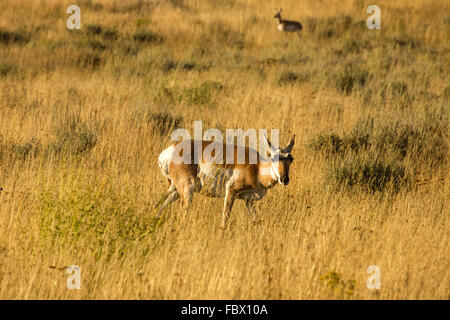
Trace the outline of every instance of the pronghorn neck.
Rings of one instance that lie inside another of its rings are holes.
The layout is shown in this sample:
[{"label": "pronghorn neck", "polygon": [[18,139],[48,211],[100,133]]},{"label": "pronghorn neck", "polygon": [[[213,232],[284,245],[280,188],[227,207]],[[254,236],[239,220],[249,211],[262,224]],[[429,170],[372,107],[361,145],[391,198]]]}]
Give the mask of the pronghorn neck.
[{"label": "pronghorn neck", "polygon": [[266,188],[270,188],[277,184],[279,178],[276,171],[274,167],[274,165],[271,159],[268,160],[263,162],[259,162],[259,180],[261,184],[262,185]]}]

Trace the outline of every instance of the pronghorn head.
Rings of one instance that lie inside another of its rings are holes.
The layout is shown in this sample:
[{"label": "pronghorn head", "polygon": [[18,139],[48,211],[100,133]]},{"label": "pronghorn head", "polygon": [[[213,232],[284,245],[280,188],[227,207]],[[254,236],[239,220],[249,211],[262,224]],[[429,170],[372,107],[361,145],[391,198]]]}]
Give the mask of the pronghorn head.
[{"label": "pronghorn head", "polygon": [[274,18],[281,20],[281,14],[282,8],[279,9],[281,10],[277,10],[276,8],[276,16],[275,14]]},{"label": "pronghorn head", "polygon": [[274,148],[266,136],[264,136],[267,143],[269,147],[270,158],[272,169],[273,174],[280,184],[285,185],[289,185],[289,172],[290,166],[294,160],[291,154],[295,141],[295,133],[288,146],[283,149],[278,148],[278,149]]}]

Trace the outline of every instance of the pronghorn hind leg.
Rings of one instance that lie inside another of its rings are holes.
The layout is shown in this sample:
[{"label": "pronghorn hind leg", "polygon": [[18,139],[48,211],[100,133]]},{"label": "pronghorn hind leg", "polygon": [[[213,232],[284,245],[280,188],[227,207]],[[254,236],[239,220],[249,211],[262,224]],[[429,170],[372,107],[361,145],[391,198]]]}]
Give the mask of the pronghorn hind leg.
[{"label": "pronghorn hind leg", "polygon": [[176,189],[181,197],[184,205],[187,210],[190,205],[192,201],[193,195],[196,189],[197,171],[198,165],[181,164],[177,164],[171,163],[169,170],[174,174],[171,176],[172,180],[172,184]]},{"label": "pronghorn hind leg", "polygon": [[192,201],[193,195],[195,191],[195,178],[193,177],[188,177],[187,179],[183,180],[182,179],[179,183],[175,183],[176,189],[181,196],[184,205],[186,210],[188,209]]},{"label": "pronghorn hind leg", "polygon": [[194,191],[195,193],[195,182],[194,180],[190,180],[184,187],[183,192],[183,201],[186,210],[188,209],[192,202]]}]

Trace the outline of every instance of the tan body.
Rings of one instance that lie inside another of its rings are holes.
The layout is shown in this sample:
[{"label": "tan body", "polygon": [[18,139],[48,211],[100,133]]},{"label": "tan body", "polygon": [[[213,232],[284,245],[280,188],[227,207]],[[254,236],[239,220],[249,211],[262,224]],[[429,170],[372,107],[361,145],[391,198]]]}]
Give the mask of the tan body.
[{"label": "tan body", "polygon": [[[292,161],[292,156],[281,155],[281,149],[277,155],[277,160],[261,158],[256,150],[246,147],[226,145],[220,142],[210,141],[197,141],[197,149],[193,140],[184,140],[164,150],[159,156],[158,161],[162,174],[167,180],[169,187],[166,198],[159,211],[159,215],[167,205],[181,197],[186,207],[191,203],[194,192],[198,192],[210,197],[217,197],[225,199],[222,221],[223,229],[236,199],[243,199],[248,210],[253,213],[255,219],[254,201],[259,200],[266,194],[267,190],[278,183],[287,185],[289,181],[289,166]],[[183,161],[174,161],[175,153],[184,150],[180,153]],[[238,163],[238,154],[245,155],[245,162],[241,164]],[[227,147],[235,152],[231,153],[234,157],[227,157]],[[257,163],[249,163],[253,156]]]}]

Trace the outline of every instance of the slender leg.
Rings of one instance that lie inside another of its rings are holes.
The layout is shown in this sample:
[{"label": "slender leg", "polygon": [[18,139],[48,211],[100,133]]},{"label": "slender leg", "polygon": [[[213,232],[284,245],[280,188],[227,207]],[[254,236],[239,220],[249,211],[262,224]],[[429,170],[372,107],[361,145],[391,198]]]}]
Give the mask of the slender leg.
[{"label": "slender leg", "polygon": [[195,191],[196,187],[197,177],[197,165],[179,164],[171,164],[169,170],[171,170],[173,174],[172,179],[172,183],[178,192],[181,197],[186,210],[187,211],[192,201],[193,195]]},{"label": "slender leg", "polygon": [[226,224],[228,219],[236,197],[236,192],[231,190],[227,188],[224,202],[224,206],[222,218],[221,229],[225,229],[226,228]]},{"label": "slender leg", "polygon": [[177,200],[180,196],[178,192],[174,187],[173,189],[169,190],[168,194],[167,192],[166,198],[164,202],[158,211],[157,216],[160,216],[163,210],[171,203]]},{"label": "slender leg", "polygon": [[154,209],[158,209],[160,206],[167,198],[171,192],[173,189],[174,191],[173,185],[172,187],[171,181],[170,179],[166,179],[166,181],[168,185],[168,189],[166,194],[155,204]]},{"label": "slender leg", "polygon": [[195,186],[194,184],[190,184],[184,188],[183,197],[183,202],[185,206],[185,208],[187,211],[189,207],[192,202],[193,195],[195,190]]},{"label": "slender leg", "polygon": [[257,218],[255,205],[255,201],[253,200],[247,200],[246,198],[245,203],[246,207],[248,211],[252,216],[252,218],[253,222],[257,222]]}]

